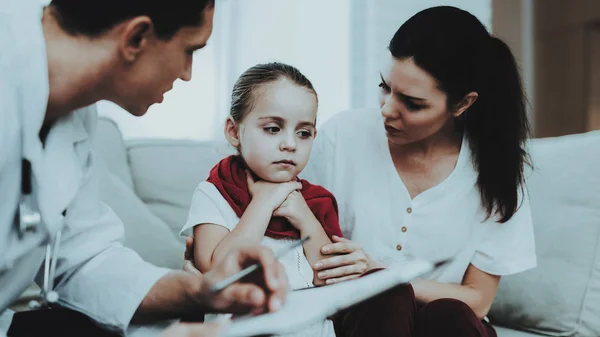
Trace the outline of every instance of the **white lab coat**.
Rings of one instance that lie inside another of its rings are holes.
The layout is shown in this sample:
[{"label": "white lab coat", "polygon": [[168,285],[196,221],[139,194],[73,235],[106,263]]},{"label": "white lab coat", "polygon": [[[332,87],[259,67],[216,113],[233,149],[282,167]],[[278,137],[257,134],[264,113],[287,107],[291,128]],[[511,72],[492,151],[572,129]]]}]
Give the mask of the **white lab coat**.
[{"label": "white lab coat", "polygon": [[[85,313],[108,327],[122,331],[126,329],[133,314],[149,290],[168,270],[153,266],[143,261],[136,253],[122,246],[124,233],[123,226],[112,210],[98,199],[97,184],[94,173],[95,157],[90,149],[96,125],[97,116],[95,105],[75,111],[56,122],[51,129],[44,147],[39,138],[39,131],[44,118],[49,92],[47,60],[41,20],[42,10],[37,0],[0,0],[0,129],[0,314],[35,280],[40,284],[45,245],[61,229],[62,235],[55,285],[61,304]],[[21,193],[21,158],[27,158],[32,164],[33,194],[42,217],[42,224],[36,233],[27,234],[20,240],[14,219]],[[0,336],[8,328],[0,325]],[[61,214],[67,210],[64,222]]]}]

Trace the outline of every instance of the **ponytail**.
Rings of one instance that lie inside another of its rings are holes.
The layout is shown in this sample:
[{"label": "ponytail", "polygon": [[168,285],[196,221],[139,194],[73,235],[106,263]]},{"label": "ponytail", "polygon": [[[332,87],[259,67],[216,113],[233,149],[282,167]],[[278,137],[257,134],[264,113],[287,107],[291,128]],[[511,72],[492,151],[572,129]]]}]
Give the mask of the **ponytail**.
[{"label": "ponytail", "polygon": [[485,67],[488,71],[488,76],[481,77],[481,85],[478,99],[466,113],[464,120],[464,126],[474,158],[474,163],[478,172],[477,184],[481,197],[483,207],[486,209],[488,218],[496,213],[501,223],[508,221],[517,210],[519,205],[519,192],[523,193],[524,175],[524,164],[531,164],[525,148],[525,142],[529,135],[530,129],[526,107],[526,100],[521,79],[516,61],[508,46],[502,41],[495,37],[490,37],[488,52],[489,63]]}]

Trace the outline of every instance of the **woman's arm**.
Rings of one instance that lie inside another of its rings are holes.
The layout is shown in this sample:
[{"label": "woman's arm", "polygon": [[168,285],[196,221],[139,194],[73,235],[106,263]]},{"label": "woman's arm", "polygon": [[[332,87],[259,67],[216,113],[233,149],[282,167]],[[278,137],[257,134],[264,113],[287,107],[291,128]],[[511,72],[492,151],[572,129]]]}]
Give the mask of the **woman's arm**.
[{"label": "woman's arm", "polygon": [[[419,279],[411,282],[418,302],[426,303],[443,298],[453,298],[468,304],[479,318],[485,317],[489,312],[499,284],[500,276],[492,275],[482,271],[474,266],[469,264],[461,285],[441,283],[429,280]],[[321,249],[325,255],[342,254],[334,257],[329,257],[319,261],[315,264],[314,269],[326,273],[323,277],[329,283],[334,283],[358,277],[367,270],[382,267],[366,255],[359,244],[346,239],[334,237],[335,244],[326,245]]]},{"label": "woman's arm", "polygon": [[459,300],[465,303],[472,309],[479,319],[483,319],[488,314],[497,291],[500,279],[500,276],[492,275],[484,272],[472,265],[469,265],[461,285],[455,284],[447,284],[423,279],[419,279],[411,282],[414,290],[417,301],[424,303],[428,303],[441,298],[451,298]]}]

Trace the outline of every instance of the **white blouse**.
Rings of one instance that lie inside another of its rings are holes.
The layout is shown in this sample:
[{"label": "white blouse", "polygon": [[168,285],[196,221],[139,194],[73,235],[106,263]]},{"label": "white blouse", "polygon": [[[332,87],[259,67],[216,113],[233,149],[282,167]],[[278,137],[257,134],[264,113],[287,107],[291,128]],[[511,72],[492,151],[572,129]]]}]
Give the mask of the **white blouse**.
[{"label": "white blouse", "polygon": [[341,113],[333,117],[320,128],[313,149],[309,163],[301,176],[315,184],[321,185],[333,193],[338,201],[340,216],[340,223],[344,236],[361,244],[369,256],[385,264],[400,263],[408,255],[436,261],[451,259],[447,264],[427,277],[440,282],[460,284],[470,263],[489,274],[502,275],[517,273],[536,266],[535,243],[528,195],[521,196],[522,202],[519,209],[507,223],[496,223],[494,216],[487,220],[476,185],[477,174],[472,163],[471,153],[465,136],[463,141],[457,163],[453,171],[442,183],[411,198],[392,161],[382,117],[378,110],[356,110]]},{"label": "white blouse", "polygon": [[[201,182],[194,192],[188,216],[186,223],[182,229],[179,235],[189,236],[193,235],[193,228],[199,224],[212,224],[222,226],[231,231],[236,227],[240,219],[225,199],[214,185],[209,182]],[[295,290],[314,286],[312,281],[314,273],[309,263],[304,254],[303,247],[299,246],[292,251],[279,258],[285,270],[289,281],[290,289]],[[332,322],[328,320],[321,323],[309,327],[292,335],[285,335],[289,337],[294,336],[335,337],[335,335]],[[264,237],[261,244],[271,249],[276,253],[282,249],[287,248],[292,242],[300,240],[291,238],[281,239],[275,239],[268,237]],[[206,321],[214,319],[216,315],[206,315]]]}]

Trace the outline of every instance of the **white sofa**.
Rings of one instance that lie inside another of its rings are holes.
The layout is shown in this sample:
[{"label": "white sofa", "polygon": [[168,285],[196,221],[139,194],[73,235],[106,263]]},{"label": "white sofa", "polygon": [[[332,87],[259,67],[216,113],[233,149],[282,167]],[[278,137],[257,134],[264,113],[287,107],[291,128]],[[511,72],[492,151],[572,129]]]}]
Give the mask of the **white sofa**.
[{"label": "white sofa", "polygon": [[[490,316],[498,328],[498,337],[553,336],[600,336],[600,131],[585,134],[531,141],[531,153],[535,170],[528,174],[527,181],[534,220],[539,267],[531,271],[503,278]],[[118,129],[112,121],[102,118],[99,125],[96,149],[100,156],[101,189],[102,197],[125,222],[126,244],[136,250],[147,260],[162,266],[180,268],[184,249],[183,240],[177,234],[185,219],[193,191],[199,181],[207,177],[210,168],[219,160],[232,152],[225,144],[170,140],[149,140],[124,142]]]}]

